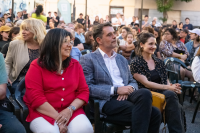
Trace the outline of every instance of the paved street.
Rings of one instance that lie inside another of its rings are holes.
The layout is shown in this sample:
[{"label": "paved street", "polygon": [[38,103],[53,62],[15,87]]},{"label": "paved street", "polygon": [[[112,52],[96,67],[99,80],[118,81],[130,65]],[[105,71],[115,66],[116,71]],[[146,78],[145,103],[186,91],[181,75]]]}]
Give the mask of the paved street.
[{"label": "paved street", "polygon": [[[189,102],[189,97],[186,96],[184,103],[184,108],[186,112],[187,129],[187,132],[185,133],[200,133],[200,108],[199,108],[195,121],[196,122],[192,124],[191,122],[193,115],[196,104],[196,103],[194,100],[192,104],[190,103]],[[160,128],[160,133],[162,133],[163,123]],[[128,130],[126,131],[123,132],[125,133],[129,133],[130,131]],[[168,131],[166,132],[168,133]]]}]

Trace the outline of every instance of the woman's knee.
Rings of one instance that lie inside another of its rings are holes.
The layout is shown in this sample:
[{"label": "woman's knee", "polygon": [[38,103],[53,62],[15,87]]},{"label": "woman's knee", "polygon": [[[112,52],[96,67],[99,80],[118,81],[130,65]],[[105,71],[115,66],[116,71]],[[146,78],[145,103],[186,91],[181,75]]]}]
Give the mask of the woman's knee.
[{"label": "woman's knee", "polygon": [[167,90],[162,94],[164,94],[166,99],[170,99],[168,98],[173,99],[179,100],[178,99],[177,95],[174,91],[168,90]]},{"label": "woman's knee", "polygon": [[93,127],[92,126],[90,122],[85,115],[81,114],[82,115],[79,115],[72,120],[68,126],[68,132],[66,133],[94,133]]}]

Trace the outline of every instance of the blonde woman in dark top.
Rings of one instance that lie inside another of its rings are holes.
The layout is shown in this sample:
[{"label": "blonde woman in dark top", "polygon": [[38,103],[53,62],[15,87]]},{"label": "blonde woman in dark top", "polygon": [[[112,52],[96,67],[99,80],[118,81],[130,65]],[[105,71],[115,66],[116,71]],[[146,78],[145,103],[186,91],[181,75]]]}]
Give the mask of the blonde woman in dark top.
[{"label": "blonde woman in dark top", "polygon": [[165,119],[168,126],[169,132],[170,133],[185,133],[184,129],[183,118],[181,106],[178,99],[177,94],[181,94],[181,89],[180,84],[170,84],[167,78],[167,73],[165,69],[164,62],[156,57],[154,53],[156,49],[156,40],[153,34],[149,33],[141,33],[138,37],[138,44],[135,49],[136,55],[132,61],[130,66],[131,72],[133,76],[136,80],[138,83],[139,88],[147,88],[153,91],[164,94],[165,96],[166,102],[165,115]]}]

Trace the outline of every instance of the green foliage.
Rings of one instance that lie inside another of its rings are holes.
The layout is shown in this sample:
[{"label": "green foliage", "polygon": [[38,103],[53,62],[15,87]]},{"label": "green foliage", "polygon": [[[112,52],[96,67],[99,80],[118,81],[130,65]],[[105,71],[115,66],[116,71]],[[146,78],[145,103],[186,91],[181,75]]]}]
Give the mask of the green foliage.
[{"label": "green foliage", "polygon": [[167,22],[167,18],[159,17],[159,20],[162,20],[163,22]]}]

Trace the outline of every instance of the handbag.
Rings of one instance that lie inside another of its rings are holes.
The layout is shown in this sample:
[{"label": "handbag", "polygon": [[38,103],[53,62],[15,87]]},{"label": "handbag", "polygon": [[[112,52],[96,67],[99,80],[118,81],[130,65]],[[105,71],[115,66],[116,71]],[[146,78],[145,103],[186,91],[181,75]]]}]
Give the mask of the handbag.
[{"label": "handbag", "polygon": [[164,132],[165,130],[165,133],[166,133],[166,128],[165,115],[165,108],[166,106],[165,95],[155,92],[151,91],[152,95],[152,106],[157,107],[161,112],[163,116],[164,128],[163,126],[162,132]]},{"label": "handbag", "polygon": [[155,92],[151,91],[152,95],[152,106],[157,107],[163,114],[163,112],[165,109],[166,103],[165,99],[165,95]]}]

